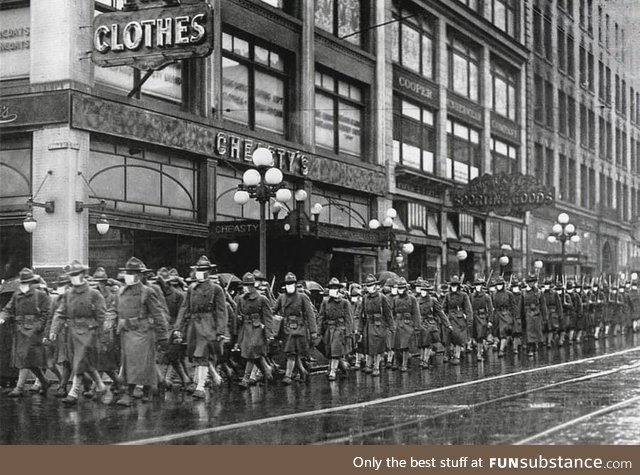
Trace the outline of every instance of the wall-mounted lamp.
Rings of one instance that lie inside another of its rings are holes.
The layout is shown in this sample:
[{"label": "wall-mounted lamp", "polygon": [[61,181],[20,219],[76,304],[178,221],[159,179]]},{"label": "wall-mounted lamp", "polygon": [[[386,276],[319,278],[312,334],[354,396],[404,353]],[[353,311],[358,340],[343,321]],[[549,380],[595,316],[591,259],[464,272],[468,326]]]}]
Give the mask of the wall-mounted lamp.
[{"label": "wall-mounted lamp", "polygon": [[467,259],[468,255],[467,251],[463,249],[462,249],[458,251],[457,250],[456,256],[459,261],[463,261]]},{"label": "wall-mounted lamp", "polygon": [[228,243],[228,248],[230,252],[234,253],[238,251],[239,247],[239,243],[235,241],[233,241]]},{"label": "wall-mounted lamp", "polygon": [[37,226],[37,220],[33,217],[32,210],[34,207],[43,208],[46,213],[53,214],[55,211],[55,203],[53,200],[44,202],[44,203],[35,201],[35,197],[36,197],[49,176],[53,174],[52,170],[49,170],[45,176],[38,189],[35,194],[28,199],[26,203],[29,209],[23,222],[23,226],[26,232],[33,233]]},{"label": "wall-mounted lamp", "polygon": [[315,203],[311,208],[310,212],[313,217],[315,225],[315,234],[316,238],[318,237],[319,227],[319,221],[320,213],[322,212],[323,206],[319,203]]},{"label": "wall-mounted lamp", "polygon": [[[75,201],[75,209],[77,213],[81,212],[85,209],[99,209],[103,212],[106,206],[106,200],[101,200],[100,203],[92,204],[86,204],[81,201]],[[102,235],[106,234],[108,231],[110,226],[105,214],[101,214],[96,224],[96,228],[99,234]]]}]

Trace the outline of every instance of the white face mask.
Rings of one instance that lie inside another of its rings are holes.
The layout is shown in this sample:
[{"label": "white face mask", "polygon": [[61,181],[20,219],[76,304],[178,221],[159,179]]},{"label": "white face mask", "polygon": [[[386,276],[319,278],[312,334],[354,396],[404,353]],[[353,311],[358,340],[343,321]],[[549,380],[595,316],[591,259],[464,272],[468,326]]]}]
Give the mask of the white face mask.
[{"label": "white face mask", "polygon": [[73,286],[78,286],[82,284],[83,282],[83,276],[81,275],[73,275],[69,277],[69,278]]},{"label": "white face mask", "polygon": [[29,290],[30,286],[31,285],[27,283],[25,284],[19,284],[19,290],[23,293],[27,293]]},{"label": "white face mask", "polygon": [[519,294],[520,292],[520,288],[518,287],[514,287],[512,290],[513,293],[515,294]]},{"label": "white face mask", "polygon": [[620,289],[619,292],[620,293],[624,293],[625,290],[624,289]]},{"label": "white face mask", "polygon": [[286,293],[291,294],[292,294],[295,292],[296,288],[296,284],[286,284],[285,287]]},{"label": "white face mask", "polygon": [[546,291],[550,290],[550,286],[548,285],[544,285],[544,287],[543,287],[545,291]]},{"label": "white face mask", "polygon": [[376,289],[375,285],[370,285],[372,286],[367,286],[367,290],[370,294],[375,293]]},{"label": "white face mask", "polygon": [[458,288],[457,285],[452,285],[451,288],[451,292],[457,292]]},{"label": "white face mask", "polygon": [[482,290],[482,286],[478,286],[480,285],[476,286],[475,287],[476,292],[480,292]]},{"label": "white face mask", "polygon": [[196,271],[195,273],[195,277],[199,282],[203,282],[206,278],[206,273],[202,271]]},{"label": "white face mask", "polygon": [[393,295],[397,295],[398,293],[398,289],[396,288],[391,288],[391,294]]},{"label": "white face mask", "polygon": [[420,290],[420,294],[422,297],[426,297],[428,293],[427,290]]},{"label": "white face mask", "polygon": [[496,285],[496,290],[498,291],[502,291],[504,288],[504,286],[502,285],[498,285],[497,287]]},{"label": "white face mask", "polygon": [[135,284],[137,281],[137,276],[133,274],[125,274],[124,277],[125,285],[129,286]]},{"label": "white face mask", "polygon": [[407,289],[402,288],[404,289],[399,289],[397,290],[398,294],[403,295],[405,294],[406,290]]},{"label": "white face mask", "polygon": [[358,297],[356,296],[352,296],[351,299],[350,299],[352,303],[356,303],[358,301]]},{"label": "white face mask", "polygon": [[332,298],[338,297],[338,289],[332,288],[328,291],[330,297],[334,297]]}]

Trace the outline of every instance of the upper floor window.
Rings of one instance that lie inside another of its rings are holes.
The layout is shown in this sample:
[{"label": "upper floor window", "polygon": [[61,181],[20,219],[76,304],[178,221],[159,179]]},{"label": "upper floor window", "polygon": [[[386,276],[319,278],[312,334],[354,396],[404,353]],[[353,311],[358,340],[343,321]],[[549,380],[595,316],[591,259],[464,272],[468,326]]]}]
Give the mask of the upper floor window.
[{"label": "upper floor window", "polygon": [[413,15],[409,12],[405,10],[401,10],[394,13],[393,17],[395,21],[391,24],[392,28],[392,60],[428,78],[433,78],[434,72],[434,55],[433,22],[429,19],[420,15]]},{"label": "upper floor window", "polygon": [[457,1],[463,4],[469,8],[475,11],[479,11],[481,7],[482,3],[482,0],[459,0]]},{"label": "upper floor window", "polygon": [[517,120],[517,72],[504,67],[498,63],[492,61],[491,66],[492,95],[493,101],[492,107],[494,111],[512,120]]},{"label": "upper floor window", "polygon": [[518,149],[517,147],[497,139],[491,138],[491,147],[493,162],[493,174],[502,173],[510,173],[517,171]]},{"label": "upper floor window", "polygon": [[288,85],[287,66],[281,53],[272,49],[231,33],[223,32],[222,39],[222,87],[223,91],[222,114],[225,119],[245,125],[252,129],[261,129],[285,136]]},{"label": "upper floor window", "polygon": [[95,7],[97,10],[104,11],[121,10],[126,0],[95,0]]},{"label": "upper floor window", "polygon": [[362,153],[363,135],[364,101],[362,88],[354,83],[325,72],[316,71],[315,78],[315,145],[329,149],[335,153],[348,155],[354,157],[360,157]]},{"label": "upper floor window", "polygon": [[362,28],[362,11],[361,0],[315,0],[315,26],[351,43],[360,46],[362,45],[362,37],[359,33]]},{"label": "upper floor window", "polygon": [[449,80],[449,88],[455,92],[474,101],[478,101],[479,95],[479,53],[476,48],[460,40],[453,36],[450,36],[448,42]]},{"label": "upper floor window", "polygon": [[516,35],[517,15],[517,5],[516,0],[487,0],[487,4],[488,8],[486,12],[488,19],[497,27],[504,32],[513,37]]},{"label": "upper floor window", "polygon": [[479,175],[481,158],[480,137],[480,131],[453,120],[447,120],[447,140],[446,177],[461,182],[465,183],[475,178]]},{"label": "upper floor window", "polygon": [[434,112],[396,96],[394,102],[393,147],[394,160],[406,166],[430,173],[435,173],[434,166],[435,143]]}]

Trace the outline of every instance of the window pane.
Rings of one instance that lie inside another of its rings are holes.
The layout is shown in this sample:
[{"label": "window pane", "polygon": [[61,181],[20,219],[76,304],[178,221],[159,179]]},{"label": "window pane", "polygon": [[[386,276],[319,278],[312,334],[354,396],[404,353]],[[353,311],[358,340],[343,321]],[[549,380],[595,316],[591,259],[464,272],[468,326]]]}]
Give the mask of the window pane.
[{"label": "window pane", "polygon": [[508,86],[508,108],[507,115],[510,119],[515,120],[517,115],[516,106],[517,101],[516,98],[516,90],[514,86]]},{"label": "window pane", "polygon": [[457,137],[464,138],[462,139],[468,140],[469,136],[469,129],[465,126],[462,125],[458,123],[454,123],[454,135]]},{"label": "window pane", "polygon": [[421,151],[418,147],[411,145],[407,144],[403,144],[402,148],[403,150],[403,157],[402,155],[403,164],[407,166],[412,168],[421,169]]},{"label": "window pane", "polygon": [[159,170],[153,170],[136,166],[127,166],[126,170],[127,176],[126,200],[135,202],[160,205],[161,176]]},{"label": "window pane", "polygon": [[361,153],[361,113],[360,109],[356,108],[352,105],[339,102],[339,151],[359,156]]},{"label": "window pane", "polygon": [[478,100],[479,88],[479,74],[478,65],[471,63],[469,63],[469,93],[468,97],[476,102]]},{"label": "window pane", "polygon": [[427,151],[423,151],[423,161],[424,171],[431,173],[434,173],[434,156],[433,152]]},{"label": "window pane", "polygon": [[248,108],[249,100],[249,95],[248,68],[234,61],[224,57],[222,61],[223,73],[223,114],[225,118],[245,124],[249,123],[249,112]]},{"label": "window pane", "polygon": [[[360,30],[360,0],[338,0],[338,36],[341,37],[347,36]],[[359,45],[361,42],[361,37],[359,34],[345,38],[348,42]]]},{"label": "window pane", "polygon": [[255,74],[255,122],[256,128],[260,128],[282,134],[284,133],[284,84],[282,80],[271,75],[256,71]]},{"label": "window pane", "polygon": [[315,0],[315,25],[320,28],[333,34],[333,25],[334,21],[333,8],[334,0]]},{"label": "window pane", "polygon": [[420,33],[414,29],[407,26],[408,25],[403,25],[402,34],[402,56],[401,61],[404,66],[418,72],[420,71]]},{"label": "window pane", "polygon": [[229,51],[233,51],[233,38],[230,34],[226,33],[222,33],[222,46],[223,50]]},{"label": "window pane", "polygon": [[392,61],[399,62],[399,45],[400,41],[399,37],[400,33],[400,25],[398,21],[391,23],[392,52]]},{"label": "window pane", "polygon": [[494,96],[495,112],[496,112],[502,115],[507,116],[507,84],[503,79],[495,77],[494,80]]},{"label": "window pane", "polygon": [[506,32],[506,14],[505,5],[499,0],[495,0],[494,3],[495,8],[494,9],[494,24],[501,30]]},{"label": "window pane", "polygon": [[265,65],[269,65],[269,50],[266,49],[259,46],[255,46],[254,49],[254,58],[257,63],[260,63]]},{"label": "window pane", "polygon": [[453,90],[458,93],[467,96],[468,94],[469,79],[468,77],[467,62],[464,58],[454,54],[453,57]]},{"label": "window pane", "polygon": [[433,42],[431,38],[427,36],[423,35],[422,38],[422,75],[431,79],[433,75]]},{"label": "window pane", "polygon": [[360,88],[356,86],[350,84],[349,89],[349,97],[354,100],[357,101],[361,101],[362,99],[362,92]]},{"label": "window pane", "polygon": [[272,68],[277,70],[280,71],[284,71],[284,63],[280,55],[276,53],[272,52],[270,52],[270,56],[269,64]]},{"label": "window pane", "polygon": [[349,84],[343,81],[338,81],[338,93],[341,95],[345,97],[349,97]]},{"label": "window pane", "polygon": [[322,94],[316,93],[315,100],[315,105],[316,109],[315,114],[315,140],[316,144],[333,149],[335,144],[334,139],[334,108],[332,99]]},{"label": "window pane", "polygon": [[249,43],[246,41],[242,39],[235,37],[234,38],[233,45],[234,45],[233,49],[234,53],[244,57],[249,57]]},{"label": "window pane", "polygon": [[404,116],[410,117],[418,121],[422,120],[421,119],[420,114],[420,107],[403,100],[402,103],[402,112]]},{"label": "window pane", "polygon": [[400,161],[400,142],[397,140],[393,140],[393,158],[394,162],[399,163]]},{"label": "window pane", "polygon": [[423,109],[423,122],[428,125],[433,126],[434,124],[434,115],[432,111],[426,110]]}]

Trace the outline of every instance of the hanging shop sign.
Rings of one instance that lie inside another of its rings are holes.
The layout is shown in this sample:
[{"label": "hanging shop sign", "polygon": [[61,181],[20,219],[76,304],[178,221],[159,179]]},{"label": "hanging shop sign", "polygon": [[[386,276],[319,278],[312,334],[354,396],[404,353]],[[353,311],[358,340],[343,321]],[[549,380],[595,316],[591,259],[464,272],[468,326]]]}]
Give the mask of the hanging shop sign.
[{"label": "hanging shop sign", "polygon": [[93,19],[93,44],[92,61],[97,65],[103,67],[132,66],[142,70],[157,70],[175,61],[211,55],[213,45],[212,8],[208,3],[178,4],[138,9],[136,4],[130,2],[129,8],[136,8],[129,11],[118,11],[100,14]]},{"label": "hanging shop sign", "polygon": [[535,177],[518,173],[511,174],[502,173],[494,175],[486,174],[472,180],[465,189],[451,191],[451,199],[454,207],[470,210],[476,210],[482,212],[494,212],[500,215],[512,215],[532,210],[539,207],[549,206],[555,202],[555,188],[541,185]]}]

